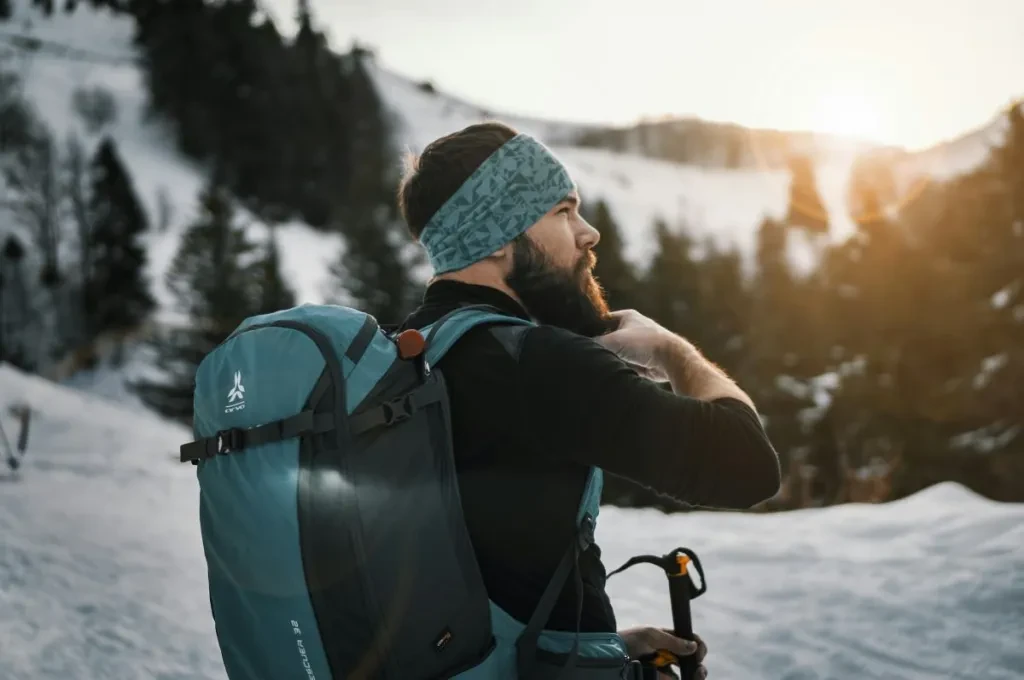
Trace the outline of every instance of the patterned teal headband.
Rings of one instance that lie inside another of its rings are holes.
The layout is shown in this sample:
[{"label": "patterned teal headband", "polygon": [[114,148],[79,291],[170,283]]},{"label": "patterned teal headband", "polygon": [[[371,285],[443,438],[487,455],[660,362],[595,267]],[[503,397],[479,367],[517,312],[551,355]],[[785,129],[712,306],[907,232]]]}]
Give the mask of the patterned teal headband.
[{"label": "patterned teal headband", "polygon": [[576,188],[566,169],[544,144],[525,134],[518,134],[489,156],[428,222],[420,237],[436,274],[461,269],[492,254],[524,232]]}]

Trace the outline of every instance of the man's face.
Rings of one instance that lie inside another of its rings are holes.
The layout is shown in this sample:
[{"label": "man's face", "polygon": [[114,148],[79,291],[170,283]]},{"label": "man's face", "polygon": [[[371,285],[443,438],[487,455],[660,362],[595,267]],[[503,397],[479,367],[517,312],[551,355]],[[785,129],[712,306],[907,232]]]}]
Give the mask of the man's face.
[{"label": "man's face", "polygon": [[599,240],[599,233],[578,214],[579,198],[574,192],[564,201],[552,209],[513,244],[513,264],[505,281],[521,300],[529,313],[540,323],[557,326],[588,337],[595,337],[611,330],[607,305],[603,292],[592,274],[597,259],[592,250]]}]

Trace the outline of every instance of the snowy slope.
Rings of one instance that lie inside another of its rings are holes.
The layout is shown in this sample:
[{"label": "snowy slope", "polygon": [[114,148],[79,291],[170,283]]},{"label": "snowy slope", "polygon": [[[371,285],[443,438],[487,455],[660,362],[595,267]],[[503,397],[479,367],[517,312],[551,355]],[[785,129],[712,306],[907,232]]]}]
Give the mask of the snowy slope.
[{"label": "snowy slope", "polygon": [[[545,141],[565,162],[582,190],[584,200],[605,199],[626,240],[626,258],[643,266],[654,252],[653,221],[660,216],[671,226],[685,224],[699,238],[709,237],[722,247],[736,246],[745,257],[752,257],[755,231],[765,216],[784,218],[788,204],[789,174],[783,170],[744,170],[710,169],[649,158],[641,155],[574,146],[571,140],[586,128],[572,124],[505,117],[459,101],[444,94],[425,92],[418,84],[389,71],[374,60],[370,71],[394,117],[402,149],[419,153],[429,141],[472,124],[496,118]],[[819,188],[833,223],[833,238],[845,238],[852,228],[845,203],[846,181],[857,145],[838,147],[831,160],[817,165]]]},{"label": "snowy slope", "polygon": [[[494,116],[544,140],[566,161],[589,200],[605,198],[625,234],[628,258],[642,265],[653,251],[652,222],[660,216],[672,226],[683,222],[700,237],[710,237],[723,246],[737,246],[748,259],[752,256],[754,232],[764,216],[784,217],[787,205],[788,173],[777,170],[712,170],[609,151],[572,146],[572,140],[588,128],[573,123],[504,116],[441,93],[428,92],[418,84],[385,68],[373,60],[370,71],[397,125],[398,141],[401,148],[417,151],[432,139]],[[195,213],[196,197],[206,172],[176,151],[166,128],[144,117],[146,88],[132,42],[133,20],[83,2],[72,16],[57,11],[47,19],[26,0],[19,0],[12,20],[0,24],[0,47],[23,76],[27,95],[62,142],[72,131],[93,144],[98,138],[88,135],[71,109],[71,95],[75,87],[101,85],[114,93],[119,107],[118,120],[107,130],[117,142],[150,216],[156,221],[159,193],[165,192],[171,207],[171,221],[166,232],[149,234],[150,274],[165,319],[174,319],[163,279],[183,229]],[[338,237],[324,235],[299,222],[281,226],[283,270],[303,301],[322,302],[327,265],[343,245]],[[846,189],[850,166],[860,146],[837,144],[816,167],[818,184],[833,224],[829,239],[844,239],[853,227],[846,208]],[[923,171],[945,174],[984,153],[982,140],[968,139],[952,154],[913,156],[905,162],[908,174],[915,177]],[[814,244],[796,244],[793,257],[805,266],[814,260]],[[11,36],[29,36],[44,41],[40,49],[28,50],[11,43]],[[252,224],[253,237],[261,239],[266,235],[262,225]]]},{"label": "snowy slope", "polygon": [[[206,172],[177,151],[169,133],[160,122],[146,117],[147,90],[132,40],[135,22],[129,17],[82,3],[72,16],[59,11],[46,18],[26,0],[15,1],[15,15],[10,21],[0,24],[0,36],[30,36],[45,41],[38,51],[13,48],[9,41],[0,39],[1,52],[22,77],[26,97],[53,131],[55,138],[61,146],[70,133],[87,142],[90,155],[99,138],[87,132],[72,108],[72,93],[76,87],[102,86],[114,95],[119,110],[116,122],[99,133],[111,135],[131,173],[135,188],[153,223],[157,223],[159,193],[165,192],[172,211],[167,231],[148,234],[149,272],[164,320],[174,320],[173,300],[162,281],[185,228],[196,215],[198,194],[204,183]],[[342,244],[338,237],[325,235],[301,223],[290,223],[279,226],[282,270],[302,299],[320,301],[327,264],[336,257]],[[253,222],[250,231],[255,240],[263,240],[267,233],[264,225]],[[247,219],[245,212],[240,210],[240,218]]]},{"label": "snowy slope", "polygon": [[[653,512],[603,507],[596,536],[609,569],[635,554],[663,553],[683,544],[700,554],[707,573],[708,593],[693,604],[696,630],[707,640],[709,676],[723,680],[835,679],[910,680],[1001,680],[1024,677],[1024,506],[991,503],[948,483],[899,502],[877,506],[848,506],[765,515],[703,512],[674,517]],[[187,429],[0,366],[0,421],[11,439],[17,428],[8,406],[28,402],[34,413],[28,453],[17,477],[0,475],[0,678],[7,680],[224,679],[209,611],[204,559],[199,531],[194,467],[175,462],[176,446],[190,437]],[[608,581],[621,626],[671,623],[664,576],[653,567],[638,566]]]},{"label": "snowy slope", "polygon": [[907,190],[913,181],[942,181],[970,171],[984,162],[988,157],[991,149],[1001,143],[1005,134],[1007,121],[1005,113],[1001,113],[986,125],[959,137],[939,144],[911,155],[896,164],[897,179],[901,181],[903,190]]},{"label": "snowy slope", "polygon": [[370,64],[375,84],[403,128],[401,143],[415,150],[419,150],[430,141],[467,125],[497,117],[504,122],[522,131],[542,139],[551,144],[571,145],[572,141],[596,126],[560,121],[541,120],[536,118],[510,116],[475,105],[440,91],[431,91],[423,87],[424,83],[418,83],[382,67],[376,57]]}]

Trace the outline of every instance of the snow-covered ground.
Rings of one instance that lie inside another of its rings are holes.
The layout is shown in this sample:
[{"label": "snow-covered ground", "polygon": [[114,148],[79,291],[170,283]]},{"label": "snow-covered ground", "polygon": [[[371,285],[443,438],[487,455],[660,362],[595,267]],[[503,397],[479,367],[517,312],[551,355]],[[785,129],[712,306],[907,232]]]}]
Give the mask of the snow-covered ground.
[{"label": "snow-covered ground", "polygon": [[[913,679],[1002,680],[1024,676],[1024,506],[988,502],[949,483],[885,506],[848,506],[765,515],[699,512],[681,516],[603,507],[597,537],[610,569],[637,553],[663,553],[683,544],[700,554],[707,573],[708,593],[693,603],[695,628],[709,644],[709,676],[724,680]],[[10,439],[18,430],[8,406],[28,402],[34,413],[27,456],[17,477],[0,475],[0,678],[7,680],[224,679],[209,609],[194,467],[176,463],[177,445],[189,438],[188,429],[0,365],[0,418]],[[611,578],[609,588],[622,627],[642,624],[671,625],[665,578],[656,568],[641,565]]]}]

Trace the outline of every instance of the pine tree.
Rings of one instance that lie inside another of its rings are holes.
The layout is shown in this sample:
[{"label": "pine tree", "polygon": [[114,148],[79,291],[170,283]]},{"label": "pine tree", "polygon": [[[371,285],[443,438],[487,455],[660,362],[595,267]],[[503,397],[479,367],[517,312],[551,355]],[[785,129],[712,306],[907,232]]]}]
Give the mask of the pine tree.
[{"label": "pine tree", "polygon": [[339,297],[347,296],[355,306],[373,315],[383,324],[399,323],[412,309],[420,296],[422,286],[413,279],[405,253],[410,245],[406,231],[400,228],[393,193],[396,183],[393,144],[386,114],[363,62],[365,55],[351,54],[346,61],[353,93],[351,116],[353,141],[351,163],[353,172],[344,202],[335,203],[332,213],[340,216],[345,247],[339,260],[330,269]]},{"label": "pine tree", "polygon": [[827,232],[829,227],[828,215],[817,187],[813,166],[809,157],[800,155],[790,157],[789,166],[791,177],[789,196],[789,206],[786,221],[790,226],[803,228],[813,233]]},{"label": "pine tree", "polygon": [[17,72],[3,68],[0,72],[0,149],[9,150],[21,148],[33,141],[35,131],[43,126],[38,118],[35,108],[25,99],[22,80]]},{"label": "pine tree", "polygon": [[287,132],[274,126],[274,108],[290,106],[288,101],[280,99],[280,73],[274,60],[281,59],[279,37],[268,21],[260,29],[252,25],[258,10],[255,0],[235,0],[208,11],[210,28],[219,39],[215,45],[215,68],[211,71],[210,94],[206,101],[217,132],[214,148],[207,150],[226,163],[228,186],[237,199],[258,212],[273,211],[285,200],[278,193],[278,151],[282,144],[280,137]]},{"label": "pine tree", "polygon": [[353,136],[361,103],[350,87],[354,63],[331,52],[325,36],[316,30],[308,2],[299,3],[297,36],[289,44],[253,0],[211,3],[200,0],[176,0],[172,2],[132,2],[130,10],[137,22],[136,42],[145,62],[151,109],[166,116],[173,123],[180,151],[204,163],[217,159],[224,164],[225,184],[249,210],[267,220],[278,221],[297,216],[315,228],[329,230],[338,226],[337,204],[351,193],[350,178],[363,159],[353,151]]},{"label": "pine tree", "polygon": [[[964,333],[974,351],[969,364],[963,366],[964,399],[970,403],[963,409],[968,413],[977,408],[976,422],[966,424],[959,436],[972,442],[960,449],[971,459],[978,449],[986,452],[986,467],[992,470],[991,488],[978,490],[1002,500],[1021,500],[1024,496],[1024,404],[1024,111],[1019,101],[1005,111],[1005,133],[1000,144],[993,149],[990,161],[962,181],[968,183],[950,197],[944,215],[955,211],[961,214],[960,228],[971,247],[962,246],[957,250],[961,257],[968,257],[975,290],[973,301],[977,313],[973,331]],[[964,203],[971,207],[970,213],[963,210]]]},{"label": "pine tree", "polygon": [[866,153],[858,156],[851,165],[846,200],[849,213],[855,222],[860,224],[876,222],[885,218],[885,209],[898,203],[897,188],[891,162],[887,156],[879,153]]},{"label": "pine tree", "polygon": [[271,229],[266,242],[263,255],[254,265],[254,274],[259,287],[258,305],[256,309],[256,314],[266,314],[293,307],[296,303],[295,294],[284,278],[281,269],[280,256],[276,231]]},{"label": "pine tree", "polygon": [[694,256],[694,244],[692,236],[683,228],[672,232],[662,218],[655,221],[654,228],[657,249],[644,278],[642,301],[638,310],[646,314],[669,330],[685,337],[699,347],[703,344],[701,336],[702,326],[702,302],[699,295],[699,264]]},{"label": "pine tree", "polygon": [[785,223],[766,217],[758,231],[755,272],[751,286],[750,311],[746,335],[749,339],[738,378],[744,384],[766,421],[766,429],[782,460],[783,468],[787,468],[807,441],[800,419],[800,411],[813,405],[807,393],[800,387],[801,381],[809,377],[800,364],[800,336],[807,332],[807,321],[800,316],[798,303],[799,289],[787,257],[788,228]]},{"label": "pine tree", "polygon": [[191,418],[194,377],[199,363],[245,319],[257,310],[260,290],[251,267],[244,265],[256,248],[234,216],[234,207],[216,172],[215,177],[200,195],[200,217],[186,230],[166,276],[166,284],[187,320],[180,328],[170,330],[154,342],[157,368],[164,374],[164,380],[138,382],[133,387],[146,404],[166,416],[188,422]]},{"label": "pine tree", "polygon": [[76,235],[78,275],[71,278],[78,287],[74,292],[77,299],[71,306],[76,320],[72,341],[73,346],[83,347],[90,343],[94,336],[95,331],[89,317],[89,284],[93,255],[93,221],[89,211],[89,160],[80,139],[73,134],[67,138],[64,162],[64,192],[66,197],[68,218],[74,224]]},{"label": "pine tree", "polygon": [[620,230],[613,217],[606,202],[600,198],[592,209],[583,210],[583,216],[600,234],[600,241],[594,250],[597,258],[597,264],[594,274],[604,291],[609,306],[613,309],[622,309],[637,308],[640,284],[635,268],[624,256],[625,247]]},{"label": "pine tree", "polygon": [[358,135],[355,129],[359,120],[375,114],[374,103],[353,90],[351,79],[359,76],[357,60],[350,56],[340,57],[331,52],[325,36],[313,27],[314,20],[308,2],[300,0],[297,9],[298,31],[288,54],[291,71],[289,83],[289,100],[293,105],[290,125],[292,144],[284,157],[293,177],[292,203],[300,212],[306,222],[315,227],[334,227],[338,219],[337,196],[351,193],[351,177],[360,167],[363,159],[354,150]]},{"label": "pine tree", "polygon": [[741,367],[746,348],[751,339],[747,335],[747,325],[750,312],[750,295],[745,282],[740,254],[735,247],[723,250],[708,238],[703,246],[704,256],[699,264],[698,287],[698,299],[702,301],[700,334],[701,350],[704,355],[731,375],[736,375]]},{"label": "pine tree", "polygon": [[41,9],[42,12],[47,16],[51,16],[54,10],[54,4],[53,0],[32,0],[32,5]]},{"label": "pine tree", "polygon": [[330,299],[334,302],[347,304],[373,315],[382,324],[399,323],[414,307],[421,294],[420,286],[412,280],[402,254],[396,223],[382,208],[362,215],[346,225],[344,246],[339,259],[330,266],[329,271],[335,288]]},{"label": "pine tree", "polygon": [[67,351],[74,335],[72,316],[68,311],[68,282],[62,269],[64,232],[61,217],[61,208],[64,198],[60,178],[61,166],[60,155],[49,129],[36,121],[24,144],[14,149],[3,169],[7,185],[6,204],[15,227],[28,236],[26,265],[26,277],[30,281],[25,292],[35,330],[24,348],[33,355],[29,361],[43,371]]},{"label": "pine tree", "polygon": [[88,258],[84,300],[91,333],[136,328],[156,306],[145,275],[147,253],[140,239],[148,228],[146,216],[112,139],[106,137],[100,144],[91,163],[92,188],[88,206],[88,218],[91,222],[90,242],[84,250]]},{"label": "pine tree", "polygon": [[26,283],[22,266],[26,251],[24,246],[14,234],[9,234],[4,241],[0,254],[0,361],[28,371],[34,370],[36,366],[29,348],[33,333],[37,332],[35,325],[38,321],[37,316],[31,312]]},{"label": "pine tree", "polygon": [[34,243],[43,260],[39,282],[52,291],[62,283],[59,258],[61,235],[59,213],[62,196],[60,181],[59,155],[50,130],[42,124],[34,124],[25,143],[16,148],[9,163],[4,168],[7,184],[12,193],[12,198],[9,202],[14,218],[31,233]]},{"label": "pine tree", "polygon": [[210,17],[214,9],[201,0],[175,0],[175,2],[132,2],[131,9],[136,25],[135,44],[139,47],[144,66],[150,111],[165,115],[172,123],[181,151],[192,158],[206,160],[219,149],[218,135],[223,132],[211,110],[217,96],[213,83],[215,75],[223,71],[217,48],[221,42],[212,29]]}]

